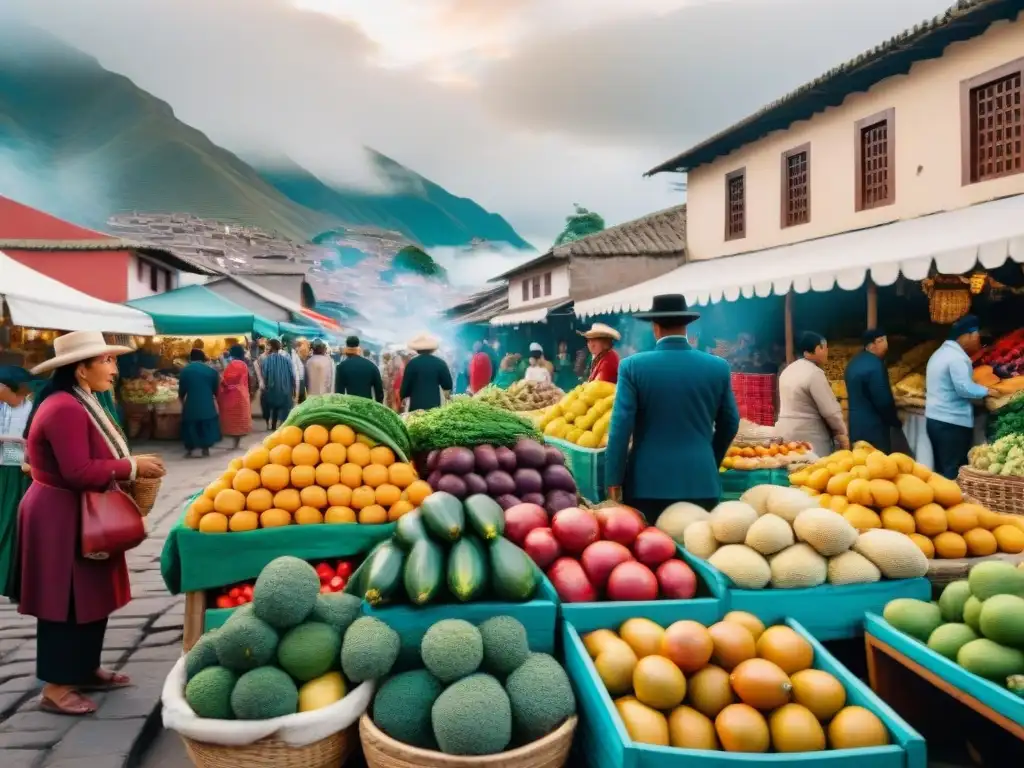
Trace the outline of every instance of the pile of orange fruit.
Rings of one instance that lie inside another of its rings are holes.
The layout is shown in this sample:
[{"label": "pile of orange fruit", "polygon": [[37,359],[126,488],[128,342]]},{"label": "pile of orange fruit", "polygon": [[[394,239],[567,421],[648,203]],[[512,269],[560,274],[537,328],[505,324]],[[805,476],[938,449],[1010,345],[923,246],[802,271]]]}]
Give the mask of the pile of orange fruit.
[{"label": "pile of orange fruit", "polygon": [[208,486],[189,506],[184,521],[187,528],[210,533],[236,532],[298,524],[382,524],[395,521],[416,508],[433,492],[428,483],[420,479],[412,464],[398,461],[393,451],[344,425],[338,425],[329,430],[321,425],[312,425],[303,430],[295,426],[283,427],[241,457],[232,460],[226,472]]}]

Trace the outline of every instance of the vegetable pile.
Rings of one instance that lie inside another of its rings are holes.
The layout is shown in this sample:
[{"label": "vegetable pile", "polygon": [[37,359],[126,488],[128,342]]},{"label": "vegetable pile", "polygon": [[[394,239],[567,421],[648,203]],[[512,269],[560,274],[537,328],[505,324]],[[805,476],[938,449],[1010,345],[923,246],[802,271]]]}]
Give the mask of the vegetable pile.
[{"label": "vegetable pile", "polygon": [[488,385],[473,396],[476,399],[506,410],[518,412],[528,412],[538,410],[555,405],[564,398],[564,393],[550,382],[538,382],[523,380],[515,381],[506,391],[493,385]]},{"label": "vegetable pile", "polygon": [[999,475],[1019,477],[1024,477],[1024,432],[1018,432],[999,438],[994,443],[975,446],[969,453],[970,467]]},{"label": "vegetable pile", "polygon": [[892,626],[928,646],[933,651],[955,662],[968,671],[1024,696],[1024,635],[1024,565],[1015,566],[1002,561],[986,561],[976,564],[970,571],[967,579],[950,583],[943,590],[937,603],[904,598],[891,601],[885,607],[883,617]]},{"label": "vegetable pile", "polygon": [[751,613],[733,611],[709,628],[691,619],[678,621],[665,628],[646,618],[629,618],[616,632],[603,628],[587,634],[582,641],[632,741],[673,748],[749,753],[798,753],[886,746],[891,737],[879,716],[864,707],[847,705],[847,690],[838,678],[822,669],[811,644],[798,631],[783,625],[767,627]]},{"label": "vegetable pile", "polygon": [[406,599],[416,606],[453,599],[459,602],[479,601],[490,598],[508,602],[521,602],[531,600],[540,580],[537,569],[522,550],[503,536],[505,526],[502,509],[493,499],[481,494],[471,496],[463,502],[448,493],[436,492],[426,499],[418,510],[403,516],[398,522],[395,535],[372,550],[364,562],[352,575],[345,590],[374,606]]},{"label": "vegetable pile", "polygon": [[972,357],[975,367],[986,365],[991,366],[994,374],[1001,379],[1010,379],[1016,377],[1024,376],[1024,329],[1018,329],[979,351]]},{"label": "vegetable pile", "polygon": [[486,494],[495,499],[504,509],[526,501],[543,506],[551,513],[576,505],[577,487],[573,476],[564,465],[564,456],[554,447],[542,445],[533,439],[521,438],[511,448],[501,445],[454,446],[430,452],[426,460],[426,469],[429,473],[428,482],[433,489],[447,492],[458,498],[465,498],[474,494]]},{"label": "vegetable pile", "polygon": [[321,581],[312,565],[297,558],[286,556],[275,559],[264,568],[255,584],[251,603],[238,608],[222,627],[204,635],[186,656],[185,700],[198,717],[227,720],[262,720],[319,709],[343,699],[351,685],[389,673],[398,651],[398,635],[380,621],[359,617],[361,605],[357,598],[341,593],[321,594]]},{"label": "vegetable pile", "polygon": [[540,434],[531,422],[508,411],[471,398],[452,399],[447,405],[424,412],[409,415],[407,422],[408,433],[415,453],[421,453],[456,446],[473,447],[477,445],[512,446],[521,438],[540,439]]},{"label": "vegetable pile", "polygon": [[[351,559],[343,559],[334,563],[323,561],[313,566],[320,580],[320,590],[321,594],[341,592],[347,583],[354,569],[355,565]],[[252,602],[254,591],[254,582],[249,581],[222,588],[221,593],[215,597],[214,606],[219,609],[235,608]]]},{"label": "vegetable pile", "polygon": [[179,380],[169,375],[147,370],[143,370],[139,378],[124,380],[121,387],[120,396],[125,403],[138,404],[166,404],[178,401]]},{"label": "vegetable pile", "polygon": [[1012,397],[1008,403],[997,411],[994,416],[994,435],[996,439],[1015,435],[1024,434],[1024,393]]},{"label": "vegetable pile", "polygon": [[656,527],[648,527],[636,510],[626,507],[605,507],[592,511],[571,507],[557,512],[549,519],[544,509],[535,504],[520,504],[505,511],[505,535],[521,546],[537,565],[543,569],[563,602],[626,601],[651,601],[659,598],[677,600],[693,598],[699,584],[693,570],[677,556],[676,542]]},{"label": "vegetable pile", "polygon": [[695,556],[705,560],[723,574],[739,589],[758,590],[768,587],[783,589],[816,587],[827,582],[836,585],[871,583],[884,579],[920,578],[928,572],[928,561],[923,552],[905,535],[896,531],[879,529],[860,532],[839,513],[816,506],[815,500],[797,489],[778,486],[762,485],[748,490],[739,501],[727,501],[720,504],[710,513],[694,505],[682,503],[667,508],[656,523]]},{"label": "vegetable pile", "polygon": [[339,424],[345,425],[366,436],[376,443],[390,447],[401,461],[408,461],[413,452],[410,437],[404,423],[397,413],[372,399],[342,394],[324,394],[310,397],[291,411],[283,426],[296,426],[303,430],[312,425],[320,425],[329,429]]},{"label": "vegetable pile", "polygon": [[541,419],[538,426],[547,436],[564,440],[581,447],[593,449],[604,448],[607,444],[607,434],[610,423],[616,388],[614,384],[600,381],[584,383],[572,390]]},{"label": "vegetable pile", "polygon": [[549,654],[531,652],[525,627],[511,616],[496,616],[476,626],[464,620],[446,619],[433,624],[423,636],[416,661],[419,668],[395,674],[384,681],[374,696],[371,719],[378,728],[393,739],[415,747],[455,755],[493,755],[534,742],[558,729],[576,712],[576,701],[568,676],[559,662]]},{"label": "vegetable pile", "polygon": [[790,483],[817,499],[820,506],[838,512],[859,532],[882,528],[907,535],[927,558],[951,559],[987,556],[1000,551],[1014,554],[1024,551],[1024,516],[999,514],[977,504],[966,503],[958,483],[945,478],[901,453],[885,454],[860,441],[852,451],[838,451],[809,467],[790,474]]}]

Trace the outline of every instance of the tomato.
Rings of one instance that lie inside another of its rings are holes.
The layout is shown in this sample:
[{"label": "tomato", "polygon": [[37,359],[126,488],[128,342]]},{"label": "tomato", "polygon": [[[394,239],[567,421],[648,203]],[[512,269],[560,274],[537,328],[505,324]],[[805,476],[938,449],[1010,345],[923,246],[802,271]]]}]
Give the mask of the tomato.
[{"label": "tomato", "polygon": [[245,597],[249,601],[251,601],[253,596],[253,585],[247,584],[242,588],[241,595]]},{"label": "tomato", "polygon": [[334,576],[334,571],[330,565],[326,563],[320,563],[315,569],[320,581],[323,583],[329,582]]},{"label": "tomato", "polygon": [[227,595],[222,595],[217,597],[216,602],[216,608],[222,609],[234,607],[234,604],[231,598]]},{"label": "tomato", "polygon": [[332,590],[328,584],[323,584],[320,589],[320,593],[323,594],[328,594],[332,592]]},{"label": "tomato", "polygon": [[235,599],[235,606],[241,606],[246,604],[251,601],[243,595],[241,595]]},{"label": "tomato", "polygon": [[351,562],[346,560],[339,561],[336,571],[336,576],[346,579],[350,576],[353,571],[353,567]]},{"label": "tomato", "polygon": [[340,577],[336,576],[329,581],[329,587],[331,591],[335,592],[339,591],[344,588],[345,584],[345,580]]},{"label": "tomato", "polygon": [[239,597],[241,593],[241,589],[238,587],[233,587],[228,592],[228,597],[235,601]]}]

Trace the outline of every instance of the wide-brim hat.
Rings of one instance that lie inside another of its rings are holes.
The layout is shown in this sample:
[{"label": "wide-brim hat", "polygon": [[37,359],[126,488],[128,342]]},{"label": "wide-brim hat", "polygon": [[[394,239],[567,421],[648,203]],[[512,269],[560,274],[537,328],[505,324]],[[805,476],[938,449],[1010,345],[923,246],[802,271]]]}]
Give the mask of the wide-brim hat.
[{"label": "wide-brim hat", "polygon": [[410,350],[417,352],[425,352],[438,350],[439,344],[439,340],[435,337],[429,334],[424,333],[416,336],[409,340],[407,345]]},{"label": "wide-brim hat", "polygon": [[31,374],[39,374],[51,371],[66,365],[80,362],[104,355],[120,355],[133,352],[131,347],[108,344],[100,331],[75,331],[56,338],[53,343],[54,357],[36,366],[31,370]]},{"label": "wide-brim hat", "polygon": [[640,312],[633,315],[635,319],[652,322],[671,321],[680,321],[687,322],[699,319],[700,313],[689,310],[685,297],[680,294],[661,294],[653,297],[651,310],[644,312]]},{"label": "wide-brim hat", "polygon": [[579,335],[589,340],[594,339],[606,338],[616,341],[621,340],[621,334],[615,329],[603,323],[594,323],[588,331],[578,332]]}]

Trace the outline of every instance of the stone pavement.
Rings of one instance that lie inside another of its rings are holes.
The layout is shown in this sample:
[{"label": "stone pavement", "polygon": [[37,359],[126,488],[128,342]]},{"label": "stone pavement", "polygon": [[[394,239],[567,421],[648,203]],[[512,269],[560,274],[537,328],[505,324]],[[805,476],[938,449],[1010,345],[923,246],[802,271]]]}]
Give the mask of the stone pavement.
[{"label": "stone pavement", "polygon": [[[180,444],[164,442],[132,446],[136,453],[161,453],[168,467],[156,505],[149,515],[150,538],[128,555],[133,598],[130,604],[110,617],[101,663],[131,676],[133,687],[92,695],[100,707],[95,715],[83,718],[66,717],[41,711],[38,706],[40,682],[35,677],[35,619],[17,614],[16,607],[0,597],[0,767],[5,768],[117,768],[132,763],[160,731],[159,700],[164,678],[181,653],[184,596],[169,596],[161,579],[159,560],[165,537],[179,515],[182,503],[191,493],[224,471],[229,460],[239,453],[228,448],[230,440],[211,450],[211,458],[184,460]],[[241,451],[264,437],[262,431],[244,439]]]}]

